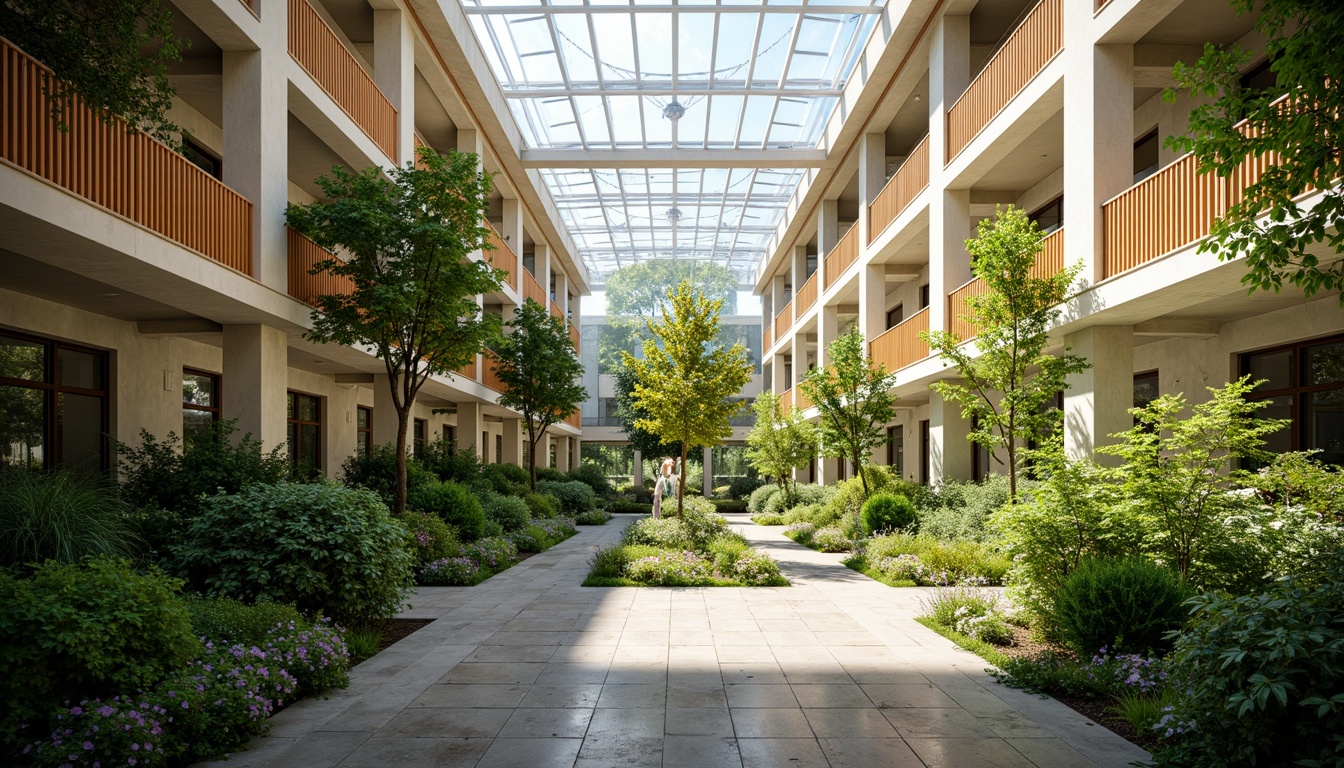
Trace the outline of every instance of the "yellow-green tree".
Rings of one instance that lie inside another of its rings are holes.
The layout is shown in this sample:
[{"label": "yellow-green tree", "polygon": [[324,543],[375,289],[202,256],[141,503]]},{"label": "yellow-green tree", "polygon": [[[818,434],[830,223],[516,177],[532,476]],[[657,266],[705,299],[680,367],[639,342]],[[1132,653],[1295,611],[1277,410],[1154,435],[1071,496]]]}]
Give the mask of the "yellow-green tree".
[{"label": "yellow-green tree", "polygon": [[[685,468],[688,449],[693,446],[714,446],[731,435],[730,419],[741,409],[741,403],[730,400],[750,379],[753,366],[743,345],[736,343],[729,347],[721,341],[718,319],[724,301],[708,299],[686,281],[668,294],[668,302],[661,309],[662,322],[647,322],[652,337],[643,343],[644,360],[627,353],[623,355],[624,364],[637,376],[633,399],[648,416],[635,422],[637,427],[659,436],[667,443],[678,442],[681,446],[681,466]],[[678,515],[682,512],[685,482],[678,484]]]}]

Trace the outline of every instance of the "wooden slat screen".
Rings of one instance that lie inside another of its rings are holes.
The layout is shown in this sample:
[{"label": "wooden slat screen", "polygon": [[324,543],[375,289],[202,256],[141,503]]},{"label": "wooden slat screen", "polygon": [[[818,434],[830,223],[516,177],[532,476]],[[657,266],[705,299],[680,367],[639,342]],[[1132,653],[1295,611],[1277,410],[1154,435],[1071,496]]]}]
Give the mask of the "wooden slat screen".
[{"label": "wooden slat screen", "polygon": [[869,225],[869,242],[874,241],[910,204],[929,184],[929,140],[927,136],[916,146],[874,200],[868,207]]},{"label": "wooden slat screen", "polygon": [[1041,0],[993,56],[947,113],[947,155],[944,162],[950,162],[1012,99],[1038,73],[1062,50],[1061,0]]},{"label": "wooden slat screen", "polygon": [[[969,314],[969,307],[965,301],[972,296],[983,296],[988,288],[980,278],[974,278],[948,295],[948,319],[950,330],[964,340],[978,336],[978,328],[963,316]],[[1056,274],[1064,268],[1064,230],[1060,228],[1042,238],[1041,249],[1029,274],[1033,277],[1038,278]]]},{"label": "wooden slat screen", "polygon": [[[7,41],[0,37],[0,113],[0,158],[220,263],[249,275],[252,271],[252,203],[158,141],[118,120],[108,124],[77,98],[62,113],[69,131],[57,131],[43,87],[51,71]],[[61,87],[51,78],[52,87]]]},{"label": "wooden slat screen", "polygon": [[459,376],[472,381],[478,381],[478,377],[477,373],[478,367],[476,360],[472,360],[470,363],[454,371],[454,376]]},{"label": "wooden slat screen", "polygon": [[796,299],[796,303],[797,311],[800,316],[803,314],[815,304],[817,298],[818,284],[818,275],[815,271],[807,280],[798,292]]},{"label": "wooden slat screen", "polygon": [[557,302],[548,298],[548,307],[551,315],[559,319],[564,320],[566,319],[563,311]]},{"label": "wooden slat screen", "polygon": [[524,300],[531,299],[543,307],[547,307],[550,300],[546,291],[536,279],[532,273],[525,269],[522,270],[523,292],[522,290]]},{"label": "wooden slat screen", "polygon": [[480,381],[486,387],[500,393],[505,392],[507,388],[500,380],[494,369],[496,359],[492,352],[486,351],[482,353],[482,359],[483,369]]},{"label": "wooden slat screen", "polygon": [[763,328],[762,339],[762,350],[768,350],[772,348],[774,340],[773,327],[768,324]]},{"label": "wooden slat screen", "polygon": [[332,275],[328,273],[310,274],[310,270],[319,262],[332,257],[331,253],[321,247],[304,235],[292,229],[287,229],[288,293],[294,298],[311,306],[317,306],[317,296],[339,294],[347,294],[353,291],[353,282],[347,277]]},{"label": "wooden slat screen", "polygon": [[1108,277],[1126,271],[1206,236],[1214,219],[1226,210],[1229,181],[1212,174],[1198,174],[1196,158],[1188,154],[1103,205],[1104,247],[1104,275]]},{"label": "wooden slat screen", "polygon": [[793,301],[791,300],[776,316],[774,320],[774,334],[776,341],[783,339],[794,322]]},{"label": "wooden slat screen", "polygon": [[929,313],[926,307],[871,341],[869,345],[869,354],[874,363],[884,363],[888,371],[895,371],[924,359],[929,355],[929,346],[919,338],[918,333],[929,330]]},{"label": "wooden slat screen", "polygon": [[787,413],[792,409],[794,400],[792,387],[779,394],[779,406],[781,413]]},{"label": "wooden slat screen", "polygon": [[497,268],[506,271],[508,275],[506,280],[509,287],[517,291],[518,287],[517,273],[518,261],[516,254],[512,251],[508,244],[488,221],[484,223],[490,229],[489,240],[495,247],[495,251],[485,251],[484,255],[488,263]]},{"label": "wooden slat screen", "polygon": [[568,325],[568,330],[569,336],[576,354],[580,351],[580,329],[571,322]]},{"label": "wooden slat screen", "polygon": [[366,72],[307,0],[289,0],[288,49],[292,57],[373,141],[390,157],[396,158],[396,132],[397,112]]},{"label": "wooden slat screen", "polygon": [[859,252],[858,226],[856,222],[841,239],[825,258],[823,275],[824,287],[828,289],[835,285],[848,267],[857,261]]},{"label": "wooden slat screen", "polygon": [[577,410],[564,419],[565,423],[578,429],[581,429],[581,411]]}]

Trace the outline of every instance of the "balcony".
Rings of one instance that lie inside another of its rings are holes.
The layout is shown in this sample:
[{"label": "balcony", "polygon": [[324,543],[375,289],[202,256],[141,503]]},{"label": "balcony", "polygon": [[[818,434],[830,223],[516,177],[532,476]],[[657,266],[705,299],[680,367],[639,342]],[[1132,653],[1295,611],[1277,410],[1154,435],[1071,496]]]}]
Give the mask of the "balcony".
[{"label": "balcony", "polygon": [[488,240],[494,246],[495,250],[485,250],[484,255],[486,260],[490,265],[507,272],[506,284],[516,292],[518,288],[517,273],[518,259],[507,243],[488,222],[484,222],[489,231]]},{"label": "balcony", "polygon": [[388,157],[396,158],[396,134],[397,112],[353,55],[341,42],[307,0],[289,0],[288,33],[288,48],[290,55]]},{"label": "balcony", "polygon": [[332,253],[321,247],[304,235],[292,229],[287,229],[288,275],[288,295],[304,303],[316,307],[318,298],[323,295],[348,294],[354,291],[354,283],[349,277],[337,276],[325,272],[312,275],[311,271],[317,263],[334,257]]},{"label": "balcony", "polygon": [[483,352],[481,357],[483,370],[480,381],[483,385],[492,390],[499,393],[505,392],[507,388],[499,378],[494,367],[497,360],[489,350]]},{"label": "balcony", "polygon": [[815,271],[807,280],[799,290],[795,300],[797,315],[801,316],[809,310],[815,303],[817,298],[818,284],[818,275]]},{"label": "balcony", "polygon": [[453,376],[459,376],[468,380],[474,381],[478,381],[478,368],[476,360],[472,360],[471,362],[464,366],[453,371]]},{"label": "balcony", "polygon": [[770,350],[773,346],[774,338],[774,334],[772,326],[766,323],[762,335],[762,350]]},{"label": "balcony", "polygon": [[773,332],[774,340],[777,342],[783,339],[789,330],[794,320],[793,307],[792,299],[775,317],[773,324]]},{"label": "balcony", "polygon": [[828,289],[837,283],[839,279],[848,268],[857,261],[859,253],[858,226],[856,222],[826,256],[824,261],[823,274],[825,285]]},{"label": "balcony", "polygon": [[522,273],[522,291],[524,300],[532,300],[545,309],[550,302],[549,296],[532,273],[524,269]]},{"label": "balcony", "polygon": [[929,311],[926,307],[869,342],[869,354],[874,364],[884,364],[888,371],[895,371],[927,358],[930,353],[928,345],[920,339],[919,333],[929,331]]},{"label": "balcony", "polygon": [[[970,311],[967,299],[987,294],[987,285],[979,278],[975,278],[948,294],[948,306],[949,330],[965,341],[978,335],[978,328],[966,318]],[[1028,274],[1038,278],[1056,274],[1064,268],[1064,246],[1063,229],[1059,229],[1044,237],[1041,244],[1042,250],[1037,255],[1035,264]]]},{"label": "balcony", "polygon": [[49,70],[8,41],[0,37],[0,159],[45,180],[217,262],[248,275],[252,273],[252,203],[163,144],[138,131],[131,131],[121,119],[106,124],[77,98],[62,114],[69,131],[58,131],[44,92]]},{"label": "balcony", "polygon": [[914,149],[868,207],[870,245],[899,216],[929,184],[929,141],[927,135]]},{"label": "balcony", "polygon": [[564,419],[564,423],[565,423],[577,429],[581,429],[581,416],[580,411],[576,410]]},{"label": "balcony", "polygon": [[571,321],[568,325],[568,331],[570,339],[576,354],[578,354],[580,347],[580,331]]},{"label": "balcony", "polygon": [[1061,0],[1041,0],[989,61],[947,113],[947,155],[944,161],[949,162],[979,134],[988,124],[1062,49]]}]

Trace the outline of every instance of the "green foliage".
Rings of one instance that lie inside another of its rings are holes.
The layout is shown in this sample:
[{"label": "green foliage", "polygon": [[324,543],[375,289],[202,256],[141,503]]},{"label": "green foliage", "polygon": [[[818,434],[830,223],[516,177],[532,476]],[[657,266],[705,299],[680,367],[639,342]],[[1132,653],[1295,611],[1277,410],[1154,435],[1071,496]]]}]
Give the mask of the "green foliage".
[{"label": "green foliage", "polygon": [[[987,541],[994,535],[986,523],[991,515],[1009,502],[1009,480],[1005,475],[991,474],[981,482],[945,480],[932,492],[922,486],[906,487],[919,512],[920,521],[919,530],[943,540],[962,540]],[[1035,482],[1019,480],[1019,491],[1031,492],[1035,487]]]},{"label": "green foliage", "polygon": [[538,483],[538,489],[541,493],[551,496],[559,501],[560,507],[560,514],[574,518],[581,514],[592,511],[596,508],[596,497],[592,488],[583,482],[575,481],[548,481]]},{"label": "green foliage", "polygon": [[380,649],[383,635],[381,631],[374,629],[349,630],[344,636],[351,657],[355,660],[363,660],[375,655]]},{"label": "green foliage", "polygon": [[998,595],[991,591],[969,587],[960,586],[940,588],[933,593],[927,601],[921,599],[922,617],[965,636],[995,645],[1009,645],[1012,641],[1012,632],[1003,613]]},{"label": "green foliage", "polygon": [[[351,455],[342,463],[342,482],[348,486],[368,489],[376,493],[390,508],[394,505],[396,490],[396,449],[390,442],[373,446],[372,450],[363,455]],[[407,483],[408,493],[413,493],[436,482],[436,475],[416,461],[407,461]],[[236,493],[240,488],[229,492]]]},{"label": "green foliage", "polygon": [[657,317],[669,294],[685,283],[709,300],[721,302],[725,313],[731,315],[736,313],[736,291],[738,280],[731,270],[720,264],[679,260],[650,260],[638,262],[615,271],[606,278],[605,291],[607,314],[614,316],[632,316],[647,319]]},{"label": "green foliage", "polygon": [[918,517],[914,506],[906,496],[879,492],[868,499],[862,506],[861,517],[864,531],[868,534],[897,530],[911,530],[918,527]]},{"label": "green foliage", "polygon": [[[428,443],[417,450],[414,457],[415,464],[434,474],[441,481],[471,484],[487,471],[489,467],[513,466],[501,464],[482,466],[474,448],[458,449],[453,442],[442,438]],[[395,474],[395,463],[389,466],[391,476]],[[408,464],[408,472],[415,471],[415,467]],[[527,482],[524,474],[522,483]]]},{"label": "green foliage", "polygon": [[764,481],[758,477],[744,476],[739,476],[732,479],[729,484],[729,497],[733,500],[743,500],[764,485]]},{"label": "green foliage", "polygon": [[[1176,86],[1165,91],[1166,100],[1175,101],[1177,89],[1188,90],[1199,104],[1190,113],[1188,134],[1169,137],[1166,144],[1177,151],[1194,153],[1201,171],[1228,177],[1243,169],[1245,163],[1275,152],[1276,158],[1211,227],[1211,237],[1201,245],[1201,252],[1214,252],[1224,261],[1245,257],[1247,273],[1241,282],[1255,290],[1280,291],[1285,281],[1300,287],[1306,297],[1344,287],[1344,262],[1337,257],[1344,251],[1344,192],[1335,181],[1343,174],[1344,97],[1339,87],[1339,49],[1344,36],[1344,17],[1335,3],[1312,0],[1230,0],[1238,14],[1253,13],[1256,39],[1261,38],[1276,83],[1262,90],[1240,87],[1241,70],[1256,54],[1237,45],[1223,46],[1206,43],[1202,57],[1192,65],[1177,63],[1174,70]],[[1312,189],[1321,190],[1321,198],[1308,208],[1294,200]]]},{"label": "green foliage", "polygon": [[441,482],[428,484],[418,489],[408,500],[409,507],[413,510],[435,514],[452,527],[463,541],[473,541],[483,536],[486,517],[480,501],[464,486],[449,482]]},{"label": "green foliage", "polygon": [[75,563],[88,556],[126,557],[135,554],[141,545],[130,524],[127,505],[118,498],[116,486],[99,477],[60,471],[49,473],[0,467],[0,567],[53,560],[64,563]]},{"label": "green foliage", "polygon": [[557,469],[549,466],[543,467],[536,467],[535,474],[538,482],[566,482],[567,479],[564,473]]},{"label": "green foliage", "polygon": [[590,561],[591,568],[590,576],[606,578],[616,578],[623,577],[629,562],[640,558],[654,556],[659,552],[659,548],[651,545],[637,544],[624,544],[596,551]]},{"label": "green foliage", "polygon": [[168,62],[179,61],[190,42],[173,34],[173,12],[156,0],[105,0],[96,4],[42,0],[10,0],[0,5],[0,34],[54,71],[54,76],[44,76],[43,89],[58,129],[67,131],[66,111],[74,105],[75,96],[109,123],[117,116],[173,147],[178,147],[178,129],[168,118],[175,91],[168,77]]},{"label": "green foliage", "polygon": [[62,702],[149,688],[200,653],[201,645],[192,631],[190,617],[179,593],[181,583],[156,571],[141,576],[122,560],[94,559],[82,564],[45,563],[24,577],[11,570],[0,570],[0,694],[5,702],[0,728],[6,741],[18,738],[17,723],[46,715],[48,709]]},{"label": "green foliage", "polygon": [[618,358],[614,376],[614,392],[617,418],[632,450],[641,451],[643,456],[648,457],[681,455],[680,443],[672,442],[664,442],[663,438],[638,426],[639,422],[651,419],[650,411],[639,403],[635,396],[635,389],[639,379],[633,369],[629,368]]},{"label": "green foliage", "polygon": [[1265,420],[1254,417],[1269,401],[1248,401],[1245,396],[1255,388],[1248,375],[1221,388],[1208,388],[1212,398],[1187,410],[1187,399],[1181,394],[1163,395],[1142,408],[1130,410],[1136,420],[1133,430],[1115,435],[1121,442],[1098,449],[1100,453],[1118,456],[1125,462],[1121,470],[1121,489],[1139,516],[1154,521],[1151,536],[1144,543],[1195,587],[1222,586],[1229,568],[1236,569],[1237,553],[1225,551],[1230,539],[1221,535],[1222,522],[1243,507],[1243,498],[1228,493],[1230,464],[1235,459],[1265,461],[1271,457],[1263,448],[1264,437],[1289,424],[1286,420]]},{"label": "green foliage", "polygon": [[1010,657],[989,643],[958,633],[926,617],[916,617],[916,621],[964,649],[976,654],[989,663],[1000,668],[1010,663]]},{"label": "green foliage", "polygon": [[1163,717],[1159,734],[1168,738],[1154,753],[1156,765],[1195,768],[1235,765],[1341,766],[1340,734],[1344,734],[1344,600],[1341,557],[1336,554],[1317,563],[1318,570],[1279,581],[1263,594],[1234,598],[1212,593],[1193,598],[1191,622],[1176,640],[1170,663],[1179,700],[1174,711]]},{"label": "green foliage", "polygon": [[[527,299],[515,312],[509,324],[511,330],[495,343],[494,370],[504,388],[498,403],[521,413],[528,438],[529,470],[535,471],[538,443],[543,440],[549,428],[575,412],[587,397],[587,391],[580,381],[585,369],[580,363],[564,320],[555,316],[535,301]],[[531,489],[536,490],[536,478],[534,473],[531,479]]]},{"label": "green foliage", "polygon": [[578,525],[592,526],[593,525],[602,525],[608,522],[612,519],[612,515],[609,511],[602,509],[595,509],[590,511],[582,513],[575,518],[575,523]]},{"label": "green foliage", "polygon": [[1163,639],[1167,633],[1178,630],[1184,623],[1187,611],[1182,604],[1189,594],[1171,571],[1140,557],[1110,560],[1086,560],[1064,580],[1055,596],[1054,617],[1066,642],[1084,657],[1106,647],[1113,652],[1139,653],[1165,649],[1168,645]]},{"label": "green foliage", "polygon": [[1011,496],[1016,497],[1019,465],[1018,444],[1033,440],[1040,441],[1061,426],[1062,413],[1048,405],[1065,386],[1067,377],[1090,367],[1085,359],[1067,353],[1057,357],[1046,353],[1050,330],[1061,313],[1060,306],[1081,269],[1081,263],[1044,277],[1034,275],[1043,236],[1038,224],[1012,205],[996,210],[996,217],[979,222],[977,237],[966,241],[974,274],[987,285],[984,295],[968,298],[969,319],[978,332],[974,345],[962,346],[964,340],[952,331],[921,332],[920,336],[942,360],[955,366],[962,382],[938,381],[930,387],[946,400],[960,405],[962,418],[975,425],[969,439],[994,453],[1002,447],[1006,454]]},{"label": "green foliage", "polygon": [[[663,307],[661,323],[648,322],[648,327],[654,338],[644,342],[644,360],[625,353],[623,362],[635,375],[634,400],[649,416],[636,422],[636,426],[658,436],[664,441],[681,443],[680,467],[685,467],[689,446],[712,446],[732,436],[730,420],[741,408],[740,402],[732,399],[749,381],[754,368],[743,345],[736,343],[728,347],[721,343],[718,319],[723,300],[710,300],[684,282],[668,294],[669,306]],[[686,482],[678,483],[678,515],[683,512]]]},{"label": "green foliage", "polygon": [[614,495],[614,491],[607,477],[596,464],[581,464],[567,473],[567,478],[572,481],[582,482],[589,486],[599,498],[608,498]]},{"label": "green foliage", "polygon": [[1243,476],[1239,479],[1247,487],[1255,489],[1265,503],[1285,509],[1300,508],[1338,523],[1344,523],[1344,477],[1338,467],[1324,465],[1313,459],[1314,452],[1289,452],[1276,455],[1271,463],[1255,472]]},{"label": "green foliage", "polygon": [[1001,584],[1012,563],[1008,558],[988,545],[970,541],[942,542],[923,534],[894,533],[872,537],[864,542],[863,549],[843,563],[847,566],[884,582],[905,585],[948,585],[974,583],[985,584]]},{"label": "green foliage", "polygon": [[505,532],[519,531],[530,523],[532,515],[527,505],[521,498],[490,493],[482,499],[484,512],[487,519],[497,522]]},{"label": "green foliage", "polygon": [[200,597],[189,597],[185,602],[194,634],[218,645],[240,645],[244,647],[264,646],[268,633],[279,624],[293,622],[304,623],[301,615],[293,605],[265,601],[251,604],[227,597],[206,598]]},{"label": "green foliage", "polygon": [[623,533],[623,541],[627,544],[644,545],[667,549],[682,549],[694,547],[691,536],[681,518],[668,518],[649,518],[637,521],[626,528]]},{"label": "green foliage", "polygon": [[802,412],[795,407],[785,414],[780,406],[779,399],[773,392],[767,390],[758,395],[753,405],[756,421],[747,437],[748,446],[746,455],[752,466],[762,474],[774,478],[781,489],[789,490],[793,469],[805,467],[816,455],[819,443],[819,433],[816,426],[804,418]]},{"label": "green foliage", "polygon": [[907,485],[894,475],[889,468],[880,466],[867,466],[862,469],[863,478],[857,476],[841,482],[835,486],[830,486],[832,495],[825,501],[825,517],[812,519],[817,525],[824,525],[836,521],[849,514],[858,515],[865,502],[872,494],[885,490],[900,489]]},{"label": "green foliage", "polygon": [[410,534],[410,548],[415,557],[415,566],[421,566],[438,559],[448,556],[457,543],[457,539],[453,529],[436,514],[412,511],[409,510],[397,518]]},{"label": "green foliage", "polygon": [[[895,380],[882,363],[874,364],[867,352],[867,341],[856,326],[828,346],[830,365],[808,371],[800,386],[803,393],[819,410],[821,421],[821,451],[823,455],[850,460],[852,466],[861,470],[869,464],[872,451],[886,442],[885,424],[894,418],[894,396],[889,392]],[[869,491],[865,474],[859,470],[858,474],[866,496]]]},{"label": "green foliage", "polygon": [[747,510],[752,514],[764,512],[766,504],[774,497],[783,492],[779,486],[775,485],[764,485],[751,492],[748,502]]},{"label": "green foliage", "polygon": [[493,492],[504,495],[523,496],[529,493],[530,483],[530,476],[527,470],[519,466],[508,463],[488,464],[481,467],[478,478],[473,485],[489,487]]},{"label": "green foliage", "polygon": [[561,512],[560,501],[552,495],[539,493],[530,493],[522,498],[530,511],[533,518],[547,519],[559,516]]},{"label": "green foliage", "polygon": [[194,587],[211,596],[229,596],[248,601],[292,602],[305,615],[324,614],[345,626],[367,626],[391,616],[404,604],[405,591],[410,587],[413,557],[408,550],[408,534],[372,492],[325,484],[304,485],[285,483],[253,486],[236,495],[221,495],[204,499],[201,514],[192,521],[185,541],[173,549],[175,565]]},{"label": "green foliage", "polygon": [[370,347],[384,364],[399,425],[396,453],[394,511],[404,512],[408,491],[406,477],[406,439],[411,411],[422,385],[434,374],[446,375],[475,360],[476,353],[499,336],[500,318],[483,311],[475,296],[500,290],[502,273],[484,261],[468,258],[473,251],[493,249],[484,218],[491,190],[490,176],[480,172],[477,155],[450,151],[446,156],[422,146],[416,162],[390,168],[374,166],[357,173],[335,165],[330,175],[317,179],[326,199],[305,205],[290,205],[286,214],[289,225],[331,252],[341,251],[344,261],[334,255],[315,264],[311,272],[349,279],[351,291],[318,296],[307,338],[315,342]]}]

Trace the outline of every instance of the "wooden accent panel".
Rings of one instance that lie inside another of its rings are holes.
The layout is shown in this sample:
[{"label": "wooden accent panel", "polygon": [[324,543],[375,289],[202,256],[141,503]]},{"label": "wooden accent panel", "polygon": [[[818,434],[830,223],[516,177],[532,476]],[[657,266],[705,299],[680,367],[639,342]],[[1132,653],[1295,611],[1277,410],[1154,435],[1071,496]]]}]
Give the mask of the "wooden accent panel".
[{"label": "wooden accent panel", "polygon": [[477,362],[474,358],[470,363],[454,371],[454,375],[460,376],[471,381],[478,381],[478,367]]},{"label": "wooden accent panel", "polygon": [[490,229],[488,239],[495,247],[495,251],[484,251],[485,258],[489,264],[508,273],[506,279],[507,285],[516,291],[518,290],[518,261],[517,257],[508,244],[487,220],[484,225]]},{"label": "wooden accent panel", "polygon": [[548,307],[551,315],[563,321],[566,320],[565,315],[558,303],[548,298]]},{"label": "wooden accent panel", "polygon": [[774,339],[773,327],[769,324],[764,326],[762,337],[762,350],[767,351],[771,349],[773,345]]},{"label": "wooden accent panel", "polygon": [[[984,295],[988,290],[986,284],[979,278],[974,278],[948,295],[948,314],[949,330],[965,341],[978,335],[978,328],[962,317],[970,312],[966,300],[971,297]],[[1056,274],[1064,268],[1064,230],[1060,228],[1042,238],[1041,249],[1029,274],[1033,277],[1039,278]]]},{"label": "wooden accent panel", "polygon": [[910,204],[929,184],[929,140],[928,135],[917,145],[868,207],[869,225],[869,243],[873,242]]},{"label": "wooden accent panel", "polygon": [[779,394],[779,407],[782,413],[788,413],[794,405],[794,392],[792,388],[784,391]]},{"label": "wooden accent panel", "polygon": [[532,273],[524,269],[522,272],[522,291],[524,300],[531,299],[543,307],[547,307],[550,301],[549,297],[546,291]]},{"label": "wooden accent panel", "polygon": [[576,354],[578,354],[580,349],[580,329],[571,322],[568,325],[568,330],[569,336]]},{"label": "wooden accent panel", "polygon": [[317,296],[352,293],[354,286],[353,281],[348,277],[332,275],[328,273],[310,274],[310,270],[319,262],[333,257],[332,253],[324,249],[304,235],[293,229],[287,229],[288,283],[288,293],[294,298],[311,306],[317,306]]},{"label": "wooden accent panel", "polygon": [[490,351],[486,350],[482,354],[481,360],[483,369],[480,381],[486,387],[500,393],[505,392],[506,388],[499,378],[494,369],[496,358]]},{"label": "wooden accent panel", "polygon": [[576,410],[564,419],[564,423],[565,423],[577,429],[581,429],[581,410]]},{"label": "wooden accent panel", "polygon": [[1062,48],[1061,0],[1041,0],[975,78],[967,89],[947,113],[947,162],[955,157],[1012,99]]},{"label": "wooden accent panel", "polygon": [[0,158],[220,263],[249,275],[252,271],[252,203],[159,142],[117,120],[108,125],[77,98],[62,114],[69,131],[57,131],[44,90],[44,81],[61,88],[48,69],[6,40],[0,39]]},{"label": "wooden accent panel", "polygon": [[396,134],[397,112],[363,68],[307,0],[289,0],[288,35],[288,51],[295,60],[372,140],[390,157],[396,157]]},{"label": "wooden accent panel", "polygon": [[798,292],[795,300],[796,302],[797,311],[800,316],[813,306],[816,302],[818,289],[818,275],[815,271],[806,281]]},{"label": "wooden accent panel", "polygon": [[792,325],[794,319],[792,299],[776,316],[773,325],[775,342],[783,339]]},{"label": "wooden accent panel", "polygon": [[929,346],[917,336],[922,331],[927,332],[929,328],[929,313],[926,307],[869,342],[869,354],[874,363],[885,364],[888,371],[895,371],[924,359],[929,355]]},{"label": "wooden accent panel", "polygon": [[1220,178],[1214,174],[1198,174],[1196,158],[1188,154],[1103,205],[1104,247],[1104,276],[1108,277],[1138,266],[1164,254],[1185,246],[1207,235],[1213,221],[1228,208],[1227,196],[1230,179]]},{"label": "wooden accent panel", "polygon": [[800,387],[793,389],[793,395],[794,405],[800,410],[805,411],[813,407],[813,404]]},{"label": "wooden accent panel", "polygon": [[852,265],[857,260],[859,253],[859,228],[856,222],[842,238],[825,258],[823,276],[825,288],[829,288],[835,284],[848,267]]}]

